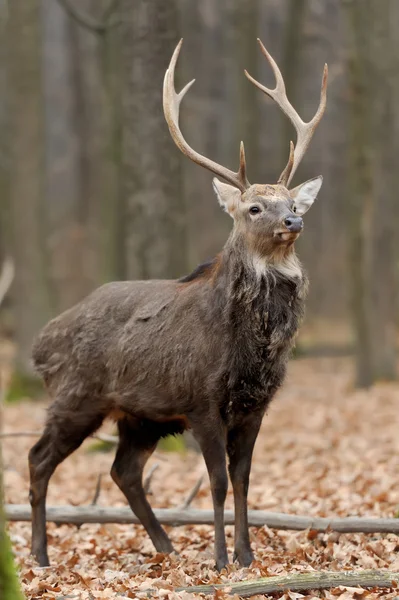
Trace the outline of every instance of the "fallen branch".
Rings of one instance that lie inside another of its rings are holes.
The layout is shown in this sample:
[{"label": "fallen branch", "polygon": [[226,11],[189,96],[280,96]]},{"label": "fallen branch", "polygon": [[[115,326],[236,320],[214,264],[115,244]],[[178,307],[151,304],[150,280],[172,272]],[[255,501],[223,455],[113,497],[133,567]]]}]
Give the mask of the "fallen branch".
[{"label": "fallen branch", "polygon": [[25,431],[23,432],[6,432],[0,433],[0,438],[19,437],[38,437],[40,436],[42,432],[40,431]]},{"label": "fallen branch", "polygon": [[399,572],[394,572],[375,570],[360,571],[334,572],[329,571],[323,572],[298,573],[282,576],[274,576],[251,581],[246,581],[227,584],[216,584],[177,588],[176,592],[185,591],[191,593],[213,594],[217,590],[226,589],[227,593],[245,598],[260,594],[270,594],[289,590],[295,592],[306,590],[326,589],[344,586],[367,588],[381,587],[386,588],[396,588],[399,580]]},{"label": "fallen branch", "polygon": [[[23,437],[40,437],[43,432],[41,431],[33,431],[5,432],[0,432],[0,438]],[[111,435],[98,433],[90,436],[91,438],[114,445],[118,445],[119,441],[118,436]],[[168,458],[162,453],[158,451],[153,452],[153,457],[155,457],[162,461],[168,461]]]},{"label": "fallen branch", "polygon": [[107,434],[94,434],[90,437],[97,439],[104,442],[116,445],[120,442],[118,436],[115,436]]},{"label": "fallen branch", "polygon": [[[309,529],[321,532],[332,531],[343,533],[392,533],[399,534],[399,519],[391,518],[356,517],[334,518],[324,518],[301,516],[254,510],[249,510],[248,515],[249,525],[255,527],[267,526],[274,529],[299,531]],[[47,521],[75,524],[92,523],[141,523],[134,514],[129,507],[81,506],[77,507],[65,506],[48,507],[46,513]],[[179,526],[196,524],[209,525],[214,524],[214,514],[212,510],[187,509],[178,508],[176,509],[155,509],[154,512],[157,518],[161,523],[173,526]],[[10,521],[31,521],[31,509],[29,505],[7,504],[5,508],[6,518]],[[225,524],[234,524],[234,514],[233,510],[226,510],[225,515]]]},{"label": "fallen branch", "polygon": [[[44,431],[36,430],[27,430],[29,431],[9,432],[4,432],[0,433],[0,438],[19,437],[40,437]],[[107,434],[93,434],[91,437],[98,440],[112,444],[117,445],[119,442],[119,437]]]},{"label": "fallen branch", "polygon": [[100,495],[101,489],[102,473],[99,473],[97,481],[95,491],[92,502],[91,501],[91,506],[96,506]]},{"label": "fallen branch", "polygon": [[143,483],[143,487],[145,494],[150,495],[151,493],[151,489],[150,491],[151,486],[151,482],[154,474],[157,469],[159,468],[159,464],[155,463],[151,468],[150,470],[146,476]]},{"label": "fallen branch", "polygon": [[188,509],[190,506],[193,500],[198,493],[200,489],[203,482],[204,476],[205,475],[201,475],[200,477],[189,493],[187,497],[180,507],[182,509]]}]

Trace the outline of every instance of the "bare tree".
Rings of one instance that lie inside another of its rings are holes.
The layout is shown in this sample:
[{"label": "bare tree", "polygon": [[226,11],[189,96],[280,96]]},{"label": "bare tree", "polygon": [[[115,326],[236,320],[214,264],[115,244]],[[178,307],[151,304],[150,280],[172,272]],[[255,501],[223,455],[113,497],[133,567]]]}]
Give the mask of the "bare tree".
[{"label": "bare tree", "polygon": [[392,104],[392,75],[391,66],[393,58],[390,26],[391,0],[384,0],[377,9],[370,0],[343,0],[343,6],[346,12],[351,43],[348,63],[351,98],[350,127],[350,185],[348,207],[349,220],[350,262],[352,289],[352,316],[357,345],[357,385],[364,387],[370,386],[376,379],[391,379],[396,377],[396,350],[397,306],[395,279],[395,232],[392,222],[393,207],[391,198],[392,181],[395,171],[392,161],[394,154],[394,141],[393,137],[395,117]]},{"label": "bare tree", "polygon": [[122,42],[124,71],[123,114],[124,131],[123,144],[123,177],[127,202],[129,235],[126,248],[128,273],[129,278],[177,276],[185,272],[187,263],[185,231],[186,213],[181,186],[181,160],[173,151],[162,112],[162,83],[167,64],[167,58],[177,40],[178,15],[175,3],[158,0],[148,3],[132,3],[126,0],[123,4],[123,38]]},{"label": "bare tree", "polygon": [[41,102],[40,5],[39,0],[33,0],[27,3],[23,0],[13,0],[9,5],[8,36],[8,97],[10,145],[10,198],[13,253],[16,265],[16,277],[14,287],[13,303],[15,314],[15,336],[18,350],[17,361],[17,368],[24,373],[30,372],[30,353],[31,343],[35,333],[51,314],[54,301],[53,291],[49,277],[49,258],[46,246],[47,229],[46,224],[47,215],[44,203],[43,168],[43,130]]}]

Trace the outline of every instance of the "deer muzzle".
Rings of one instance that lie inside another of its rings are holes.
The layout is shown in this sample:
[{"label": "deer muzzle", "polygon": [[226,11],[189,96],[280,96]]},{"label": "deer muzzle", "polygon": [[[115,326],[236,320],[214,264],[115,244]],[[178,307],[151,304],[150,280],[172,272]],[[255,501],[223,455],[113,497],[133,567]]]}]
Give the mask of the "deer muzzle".
[{"label": "deer muzzle", "polygon": [[299,233],[302,231],[303,227],[303,219],[299,216],[291,216],[284,219],[284,224],[288,231],[292,233]]}]

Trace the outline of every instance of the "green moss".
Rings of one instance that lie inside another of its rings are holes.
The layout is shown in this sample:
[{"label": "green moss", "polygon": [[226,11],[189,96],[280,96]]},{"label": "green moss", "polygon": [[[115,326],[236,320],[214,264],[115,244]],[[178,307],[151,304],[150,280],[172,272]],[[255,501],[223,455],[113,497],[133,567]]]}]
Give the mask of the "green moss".
[{"label": "green moss", "polygon": [[[23,597],[20,589],[18,577],[14,566],[14,562],[8,537],[4,530],[0,534],[0,597],[4,600],[22,600]],[[4,527],[4,521],[1,526]]]},{"label": "green moss", "polygon": [[[1,445],[0,448],[0,596],[1,600],[22,600],[23,598],[20,588],[18,576],[15,567],[9,538],[6,532],[6,526],[3,508],[3,483],[2,474],[3,470],[1,452]],[[1,420],[1,413],[0,415],[0,422]]]},{"label": "green moss", "polygon": [[87,451],[89,453],[94,453],[98,452],[102,453],[106,453],[110,452],[115,449],[116,445],[115,443],[101,440],[96,440],[88,446]]},{"label": "green moss", "polygon": [[185,453],[186,449],[185,439],[184,439],[183,435],[171,435],[161,439],[158,443],[158,449],[164,451],[168,452],[172,452]]},{"label": "green moss", "polygon": [[15,402],[24,399],[36,399],[42,397],[44,393],[44,388],[40,379],[33,375],[24,374],[16,371],[13,374],[4,398],[6,402]]},{"label": "green moss", "polygon": [[[157,448],[162,451],[168,452],[172,452],[183,453],[186,451],[186,443],[183,435],[171,435],[161,439],[158,443]],[[96,440],[87,447],[87,452],[91,453],[100,452],[106,453],[115,450],[115,443],[101,440]]]}]

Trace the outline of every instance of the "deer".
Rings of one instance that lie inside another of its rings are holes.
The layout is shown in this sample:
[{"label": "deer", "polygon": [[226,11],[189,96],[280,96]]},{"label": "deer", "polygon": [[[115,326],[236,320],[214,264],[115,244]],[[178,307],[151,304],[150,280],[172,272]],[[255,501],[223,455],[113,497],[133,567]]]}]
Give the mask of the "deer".
[{"label": "deer", "polygon": [[296,128],[296,145],[291,142],[288,162],[275,184],[249,184],[243,142],[240,143],[239,170],[234,172],[195,151],[185,140],[179,126],[179,106],[194,81],[189,82],[178,94],[175,88],[175,70],[182,44],[182,39],[175,49],[164,78],[163,97],[164,114],[173,141],[185,156],[224,180],[213,178],[213,189],[221,206],[233,219],[233,228],[222,250],[211,260],[199,266],[190,274],[174,280],[121,281],[106,283],[76,305],[49,322],[37,336],[32,349],[33,365],[41,376],[51,399],[43,434],[29,452],[30,485],[29,496],[32,512],[32,553],[41,566],[49,565],[46,530],[46,498],[49,481],[56,467],[100,427],[106,418],[115,419],[120,439],[110,474],[160,553],[173,553],[172,543],[155,516],[143,490],[142,479],[144,467],[161,437],[191,430],[199,445],[208,471],[214,512],[214,548],[215,566],[219,571],[229,564],[224,527],[224,510],[229,474],[233,490],[235,511],[234,560],[245,567],[253,561],[248,525],[248,490],[253,450],[266,409],[284,380],[287,363],[303,316],[308,280],[295,251],[295,242],[303,230],[303,216],[315,200],[322,184],[322,175],[289,189],[289,185],[325,111],[327,96],[327,64],[324,68],[319,106],[313,118],[305,123],[288,100],[283,77],[277,64],[259,39],[259,45],[275,76],[275,89],[268,89],[245,71],[247,79],[277,104]]}]

